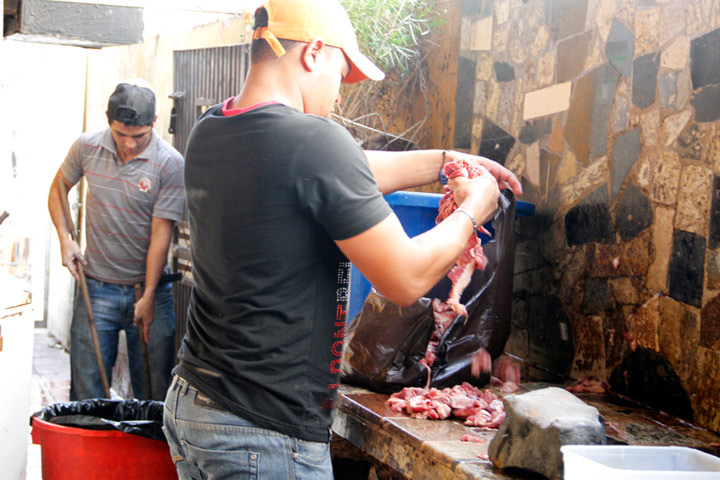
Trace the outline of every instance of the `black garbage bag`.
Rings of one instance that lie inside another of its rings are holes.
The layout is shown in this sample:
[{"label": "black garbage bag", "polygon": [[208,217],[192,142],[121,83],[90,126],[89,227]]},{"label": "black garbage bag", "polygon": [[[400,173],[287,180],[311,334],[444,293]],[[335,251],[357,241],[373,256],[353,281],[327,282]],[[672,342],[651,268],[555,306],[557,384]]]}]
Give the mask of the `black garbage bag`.
[{"label": "black garbage bag", "polygon": [[486,349],[493,359],[502,354],[510,332],[513,272],[514,268],[514,223],[516,202],[511,190],[504,190],[499,201],[500,206],[492,221],[493,237],[481,245],[489,261],[485,270],[476,270],[461,299],[468,311],[467,317],[458,315],[444,333],[438,345],[436,358],[430,370],[419,361],[424,357],[428,342],[435,328],[431,299],[446,300],[451,288],[451,281],[446,277],[423,298],[410,307],[401,307],[389,301],[374,291],[370,293],[361,310],[347,328],[341,370],[341,381],[384,393],[399,391],[404,387],[419,387],[428,384],[433,387],[442,388],[467,381],[476,384],[486,384],[489,380],[489,373],[476,378],[471,375],[471,357],[481,348]]},{"label": "black garbage bag", "polygon": [[131,399],[123,400],[97,398],[78,401],[52,404],[31,415],[30,422],[32,426],[32,417],[37,417],[50,423],[72,427],[96,430],[110,430],[114,429],[156,440],[167,441],[162,431],[164,403],[160,401]]}]

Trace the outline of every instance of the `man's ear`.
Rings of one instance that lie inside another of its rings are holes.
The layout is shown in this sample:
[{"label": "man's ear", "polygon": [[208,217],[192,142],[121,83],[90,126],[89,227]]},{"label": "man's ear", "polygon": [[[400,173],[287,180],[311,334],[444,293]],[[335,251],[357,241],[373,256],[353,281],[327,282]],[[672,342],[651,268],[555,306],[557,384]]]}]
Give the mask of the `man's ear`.
[{"label": "man's ear", "polygon": [[306,70],[312,72],[316,70],[318,62],[320,59],[325,47],[324,41],[320,38],[314,39],[303,47],[301,59],[303,66]]}]

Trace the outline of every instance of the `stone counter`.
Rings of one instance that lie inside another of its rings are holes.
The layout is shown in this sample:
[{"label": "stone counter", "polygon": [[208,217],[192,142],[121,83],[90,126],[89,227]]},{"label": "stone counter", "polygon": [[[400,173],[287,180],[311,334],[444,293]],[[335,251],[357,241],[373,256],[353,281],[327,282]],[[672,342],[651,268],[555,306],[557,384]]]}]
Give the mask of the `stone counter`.
[{"label": "stone counter", "polygon": [[[388,395],[343,385],[338,396],[338,409],[333,428],[333,457],[350,457],[372,463],[385,472],[381,480],[406,478],[419,480],[470,479],[502,480],[513,479],[540,479],[544,477],[524,472],[505,472],[495,468],[487,458],[488,445],[497,431],[484,431],[463,425],[461,421],[454,419],[438,420],[414,419],[402,413],[390,410],[386,405]],[[687,446],[720,456],[720,435],[658,411],[650,410],[616,395],[578,394],[579,398],[600,411],[606,422],[606,430],[609,444]],[[518,394],[550,386],[545,383],[524,383]],[[487,441],[483,443],[464,442],[460,439],[468,433]],[[493,388],[498,397],[504,395]]]}]

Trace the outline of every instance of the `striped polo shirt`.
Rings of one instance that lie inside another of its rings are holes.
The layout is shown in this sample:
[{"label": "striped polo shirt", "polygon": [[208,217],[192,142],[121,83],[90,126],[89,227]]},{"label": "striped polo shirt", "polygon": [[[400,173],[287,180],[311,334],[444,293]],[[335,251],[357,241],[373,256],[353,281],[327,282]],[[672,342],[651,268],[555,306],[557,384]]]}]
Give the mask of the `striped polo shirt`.
[{"label": "striped polo shirt", "polygon": [[86,235],[87,243],[85,255],[88,262],[85,271],[91,278],[114,283],[131,284],[145,279],[146,259],[151,233],[151,221],[153,216],[174,221],[182,220],[184,209],[184,181],[183,174],[184,160],[180,153],[153,131],[151,140],[146,149],[136,158],[125,164],[119,159],[110,128],[103,131],[84,133],[72,145],[61,167],[61,173],[68,182],[77,183],[84,174],[88,186],[86,204]]}]

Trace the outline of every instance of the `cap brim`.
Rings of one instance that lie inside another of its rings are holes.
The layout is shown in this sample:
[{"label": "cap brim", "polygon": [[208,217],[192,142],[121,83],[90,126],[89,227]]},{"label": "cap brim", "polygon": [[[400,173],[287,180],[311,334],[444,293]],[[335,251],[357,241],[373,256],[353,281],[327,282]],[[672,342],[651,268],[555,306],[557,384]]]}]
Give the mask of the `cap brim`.
[{"label": "cap brim", "polygon": [[360,52],[357,50],[343,49],[343,51],[350,61],[351,65],[351,69],[349,73],[344,79],[343,83],[355,83],[367,79],[379,81],[385,78],[385,74],[373,62]]}]

